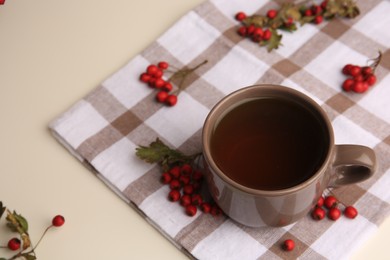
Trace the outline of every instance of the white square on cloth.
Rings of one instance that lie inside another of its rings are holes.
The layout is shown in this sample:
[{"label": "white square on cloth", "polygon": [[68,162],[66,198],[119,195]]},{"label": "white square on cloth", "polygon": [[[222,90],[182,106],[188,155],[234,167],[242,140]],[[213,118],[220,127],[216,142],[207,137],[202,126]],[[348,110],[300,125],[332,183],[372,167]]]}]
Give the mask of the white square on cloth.
[{"label": "white square on cloth", "polygon": [[102,83],[103,87],[104,87],[117,99],[127,108],[129,109],[153,91],[154,90],[150,88],[144,83],[139,80],[139,75],[145,71],[147,67],[150,63],[140,55],[138,55],[127,64],[116,72]]},{"label": "white square on cloth", "polygon": [[104,177],[109,181],[115,184],[120,191],[122,191],[133,181],[137,179],[151,169],[155,165],[145,163],[141,160],[135,155],[135,151],[138,146],[134,144],[127,138],[122,138],[117,142],[110,146],[110,147],[103,151],[94,158],[91,163],[98,171],[104,173]]},{"label": "white square on cloth", "polygon": [[243,259],[256,259],[268,250],[262,245],[247,233],[235,225],[233,221],[225,221],[221,226],[196,245],[192,252],[195,255],[200,259],[207,260]]},{"label": "white square on cloth", "polygon": [[[389,25],[390,27],[390,1],[383,1],[374,8],[359,21],[355,24],[353,28],[359,31],[364,34],[369,38],[382,44],[388,48],[390,47],[390,33],[384,33],[383,30],[390,30]],[[379,16],[381,20],[379,24],[377,21]],[[383,27],[383,24],[387,24],[386,28]]]},{"label": "white square on cloth", "polygon": [[165,48],[184,64],[187,64],[210,46],[221,34],[220,32],[210,25],[193,11],[192,11],[182,18],[163,35],[157,41]]},{"label": "white square on cloth", "polygon": [[389,104],[390,90],[390,75],[387,75],[381,82],[380,84],[376,84],[370,88],[366,94],[359,102],[359,104],[372,113],[378,117],[379,117],[388,123],[390,123],[390,108]]},{"label": "white square on cloth", "polygon": [[313,99],[317,104],[322,105],[324,102],[318,98],[313,94],[307,91],[300,86],[298,84],[291,80],[287,78],[280,84],[283,86],[289,87],[294,89],[300,92],[301,92],[306,95]]},{"label": "white square on cloth", "polygon": [[60,118],[52,123],[52,127],[55,127],[57,134],[63,138],[74,150],[84,141],[90,137],[97,133],[102,129],[107,126],[108,122],[87,102],[83,100],[80,100],[69,110]]},{"label": "white square on cloth", "polygon": [[222,93],[227,94],[246,86],[252,85],[268,70],[269,66],[239,46],[234,46],[228,54],[219,61],[216,65],[203,75],[204,79],[219,89]]},{"label": "white square on cloth", "polygon": [[235,19],[235,15],[239,12],[243,12],[249,16],[253,14],[265,4],[267,3],[267,1],[263,1],[243,0],[230,0],[228,5],[225,0],[212,0],[211,2],[215,4],[218,8],[225,16],[231,20],[236,22],[238,25],[238,23]]},{"label": "white square on cloth", "polygon": [[205,119],[210,109],[208,109],[185,92],[183,90],[178,97],[178,103],[173,107],[167,107],[159,110],[144,122],[145,124],[152,128],[157,133],[176,147],[178,147],[202,127]]},{"label": "white square on cloth", "polygon": [[346,78],[346,76],[342,74],[342,68],[347,64],[366,64],[368,58],[355,51],[351,48],[347,46],[340,42],[336,41],[332,44],[317,57],[304,67],[305,69],[313,75],[325,83],[330,87],[338,91],[340,91],[342,83]]},{"label": "white square on cloth", "polygon": [[382,140],[380,140],[353,122],[343,115],[338,115],[332,123],[334,131],[335,139],[335,144],[355,144],[364,145],[369,147],[373,147],[377,145]]}]

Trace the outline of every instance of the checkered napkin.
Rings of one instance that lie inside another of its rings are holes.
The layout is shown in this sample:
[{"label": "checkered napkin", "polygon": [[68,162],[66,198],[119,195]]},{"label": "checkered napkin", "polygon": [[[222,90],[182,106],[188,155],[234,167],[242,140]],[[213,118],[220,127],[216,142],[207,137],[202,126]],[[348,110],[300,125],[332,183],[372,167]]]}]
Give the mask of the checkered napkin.
[{"label": "checkered napkin", "polygon": [[[373,233],[390,213],[390,110],[388,105],[390,94],[390,29],[390,2],[378,0],[358,1],[361,13],[357,18],[350,20],[334,20],[317,25],[306,24],[296,32],[283,34],[283,46],[269,54],[265,48],[237,35],[238,23],[233,19],[236,12],[243,11],[249,14],[262,13],[275,6],[275,2],[245,0],[209,0],[188,13],[141,53],[130,60],[128,64],[109,77],[89,94],[52,122],[50,128],[55,136],[64,146],[132,207],[137,210],[164,235],[190,257],[201,259],[273,259],[288,258],[315,259],[338,259],[347,257]],[[304,92],[320,104],[328,114],[334,127],[336,143],[350,143],[361,144],[371,147],[376,151],[379,167],[375,176],[368,181],[339,189],[336,194],[348,204],[354,204],[359,210],[359,216],[353,220],[342,218],[335,222],[327,219],[317,222],[307,217],[294,224],[281,228],[247,228],[225,217],[215,218],[210,215],[199,212],[193,217],[186,216],[180,206],[167,200],[168,187],[159,182],[160,166],[143,162],[135,156],[135,149],[140,145],[147,145],[158,137],[170,146],[188,154],[201,151],[201,129],[206,116],[215,103],[229,93],[240,88],[259,83],[281,84]],[[196,70],[194,74],[185,80],[186,90],[180,93],[177,106],[167,107],[154,101],[155,92],[139,80],[139,76],[149,64],[164,60],[177,67],[193,67],[207,59],[208,63]],[[346,63],[365,65],[368,60],[377,56],[379,49],[383,52],[382,64],[377,68],[377,84],[364,94],[344,93],[340,87],[345,77],[339,72]],[[296,250],[287,253],[280,249],[280,242],[290,237],[296,241]]]}]

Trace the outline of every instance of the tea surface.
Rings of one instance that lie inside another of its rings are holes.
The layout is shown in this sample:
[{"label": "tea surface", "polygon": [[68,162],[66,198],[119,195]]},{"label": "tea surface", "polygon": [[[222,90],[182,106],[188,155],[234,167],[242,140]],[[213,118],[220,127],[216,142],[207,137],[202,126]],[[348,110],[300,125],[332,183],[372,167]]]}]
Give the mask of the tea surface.
[{"label": "tea surface", "polygon": [[313,113],[297,103],[288,100],[273,98],[259,98],[246,101],[227,112],[220,120],[213,131],[211,140],[211,154],[218,167],[230,178],[240,184],[254,189],[267,190],[277,190],[292,187],[308,179],[318,170],[325,158],[329,141],[324,127]]}]

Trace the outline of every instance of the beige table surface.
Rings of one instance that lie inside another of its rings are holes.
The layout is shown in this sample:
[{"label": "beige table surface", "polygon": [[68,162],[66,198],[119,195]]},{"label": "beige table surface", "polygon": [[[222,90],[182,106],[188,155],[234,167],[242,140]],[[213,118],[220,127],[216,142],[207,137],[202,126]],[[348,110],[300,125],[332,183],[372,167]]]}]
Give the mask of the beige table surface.
[{"label": "beige table surface", "polygon": [[[11,209],[15,209],[29,220],[31,238],[36,242],[46,226],[55,214],[64,214],[67,223],[59,229],[49,232],[36,251],[38,259],[61,260],[96,259],[187,259],[184,255],[171,244],[65,150],[49,133],[47,127],[48,123],[93,89],[98,84],[146,47],[189,10],[199,4],[203,0],[144,0],[140,1],[130,0],[7,0],[0,8],[0,200]],[[383,224],[375,235],[371,238],[354,254],[353,259],[390,259],[388,240],[390,236],[390,217]],[[10,237],[4,226],[4,216],[0,224],[0,244],[5,244]],[[4,254],[5,250],[0,250],[0,257]]]}]

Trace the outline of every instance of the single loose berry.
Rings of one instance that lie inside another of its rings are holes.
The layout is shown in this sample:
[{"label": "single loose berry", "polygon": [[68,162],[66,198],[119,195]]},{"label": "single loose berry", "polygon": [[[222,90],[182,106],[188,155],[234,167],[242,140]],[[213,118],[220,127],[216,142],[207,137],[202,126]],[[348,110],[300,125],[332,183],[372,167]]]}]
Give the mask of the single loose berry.
[{"label": "single loose berry", "polygon": [[248,16],[243,12],[239,12],[235,15],[235,19],[238,21],[242,21]]},{"label": "single loose berry", "polygon": [[188,216],[192,216],[196,215],[197,211],[197,207],[193,205],[189,204],[191,205],[187,205],[185,208],[185,211]]},{"label": "single loose berry", "polygon": [[211,209],[211,205],[209,203],[205,202],[203,202],[200,207],[203,212],[206,213],[210,213]]},{"label": "single loose berry", "polygon": [[163,173],[161,177],[161,181],[163,184],[167,184],[171,182],[172,178],[172,177],[168,172],[164,172],[166,173]]},{"label": "single loose berry", "polygon": [[56,227],[58,227],[62,226],[65,222],[65,218],[61,215],[56,215],[52,220],[52,225]]},{"label": "single loose berry", "polygon": [[267,28],[264,32],[262,37],[264,41],[265,40],[266,41],[270,39],[272,35],[272,32],[268,29]]},{"label": "single loose berry", "polygon": [[284,250],[288,251],[292,251],[295,247],[295,244],[294,240],[290,239],[288,239],[284,241],[282,246]]},{"label": "single loose berry", "polygon": [[332,207],[328,212],[328,218],[335,221],[336,220],[340,217],[341,213],[340,209],[336,207]]},{"label": "single loose berry", "polygon": [[316,208],[312,211],[311,215],[314,220],[322,220],[326,215],[326,214],[325,210],[321,207],[314,207]]},{"label": "single loose berry", "polygon": [[338,202],[338,201],[335,196],[329,195],[331,196],[327,196],[324,201],[324,206],[329,209],[330,209],[337,206]]},{"label": "single loose berry", "polygon": [[164,61],[160,61],[157,66],[161,69],[164,70],[168,68],[169,66],[169,64],[168,63]]},{"label": "single loose berry", "polygon": [[180,200],[180,204],[185,207],[191,204],[192,204],[192,200],[190,195],[185,194],[185,195],[182,196]]},{"label": "single loose berry", "polygon": [[344,210],[344,214],[347,218],[354,219],[358,214],[358,212],[356,208],[352,206],[347,206]]},{"label": "single loose berry", "polygon": [[174,106],[177,102],[177,96],[175,95],[169,95],[166,100],[165,103],[170,106]]},{"label": "single loose berry", "polygon": [[267,17],[271,19],[274,19],[277,15],[278,12],[274,9],[270,9],[267,13]]},{"label": "single loose berry", "polygon": [[9,240],[8,245],[7,245],[10,250],[15,251],[19,249],[20,249],[21,243],[21,241],[17,238],[13,238]]},{"label": "single loose berry", "polygon": [[163,91],[159,91],[156,95],[156,100],[161,103],[164,103],[169,94],[167,92]]},{"label": "single loose berry", "polygon": [[181,195],[179,191],[175,189],[173,190],[171,190],[168,195],[168,199],[173,202],[179,201],[181,197]]}]

